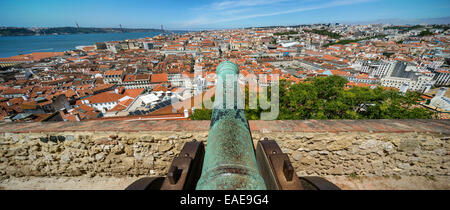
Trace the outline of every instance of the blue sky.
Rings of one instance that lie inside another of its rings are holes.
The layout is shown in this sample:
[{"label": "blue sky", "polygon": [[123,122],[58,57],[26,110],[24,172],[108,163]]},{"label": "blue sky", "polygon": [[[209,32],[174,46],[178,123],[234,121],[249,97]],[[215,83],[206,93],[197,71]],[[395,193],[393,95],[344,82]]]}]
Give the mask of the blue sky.
[{"label": "blue sky", "polygon": [[77,21],[81,27],[118,27],[121,23],[123,27],[136,28],[159,28],[162,23],[168,29],[230,28],[256,26],[285,25],[307,24],[314,23],[371,21],[383,19],[415,19],[449,17],[450,1],[446,0],[125,0],[0,0],[0,26],[22,26],[26,27],[41,26],[51,27],[68,26],[74,26]]}]

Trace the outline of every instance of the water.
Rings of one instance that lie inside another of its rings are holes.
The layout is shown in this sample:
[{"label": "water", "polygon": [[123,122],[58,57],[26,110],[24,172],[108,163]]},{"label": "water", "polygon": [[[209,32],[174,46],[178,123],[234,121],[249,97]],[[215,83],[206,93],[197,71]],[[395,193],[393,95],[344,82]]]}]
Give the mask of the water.
[{"label": "water", "polygon": [[78,46],[92,45],[98,42],[113,41],[117,41],[129,39],[135,39],[139,38],[152,37],[160,34],[160,32],[150,32],[148,33],[113,33],[91,34],[54,35],[36,36],[14,36],[0,37],[0,57],[7,57],[35,52],[61,52],[74,49]]}]

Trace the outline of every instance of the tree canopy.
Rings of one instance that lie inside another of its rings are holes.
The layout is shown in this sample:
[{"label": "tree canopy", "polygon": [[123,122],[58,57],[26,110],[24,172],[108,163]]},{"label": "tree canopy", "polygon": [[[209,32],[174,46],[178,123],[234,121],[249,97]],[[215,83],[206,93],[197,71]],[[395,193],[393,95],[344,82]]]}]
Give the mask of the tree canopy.
[{"label": "tree canopy", "polygon": [[[280,80],[279,96],[280,112],[277,120],[294,120],[317,119],[429,119],[435,117],[433,112],[419,106],[420,94],[415,92],[408,92],[403,95],[397,91],[393,90],[384,90],[381,86],[374,89],[363,87],[356,87],[349,89],[344,89],[348,81],[344,78],[337,76],[330,76],[328,77],[317,77],[312,79],[308,79],[305,83],[291,84],[284,80]],[[248,120],[259,120],[261,112],[266,112],[270,110],[256,109],[249,109],[248,104],[248,89],[246,89],[246,116]],[[211,116],[212,110],[196,110],[190,119],[197,120],[209,120]]]}]

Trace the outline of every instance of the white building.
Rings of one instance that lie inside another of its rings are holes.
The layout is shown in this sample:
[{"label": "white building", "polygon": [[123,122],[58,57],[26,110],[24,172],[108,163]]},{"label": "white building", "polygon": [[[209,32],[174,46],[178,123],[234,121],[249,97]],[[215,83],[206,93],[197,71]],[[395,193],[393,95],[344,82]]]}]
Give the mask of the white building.
[{"label": "white building", "polygon": [[391,70],[389,70],[389,75],[381,79],[381,85],[387,87],[392,87],[406,91],[405,86],[407,90],[424,92],[432,85],[434,85],[435,81],[434,82],[433,77],[426,74],[422,74],[416,71],[418,69],[414,66],[408,65],[408,63],[401,62],[397,62]]},{"label": "white building", "polygon": [[434,98],[431,99],[430,104],[430,105],[438,108],[443,109],[447,111],[450,111],[450,99],[444,96],[448,88],[440,88],[440,89]]},{"label": "white building", "polygon": [[395,62],[388,61],[385,61],[378,63],[374,65],[374,68],[372,72],[370,72],[370,75],[373,76],[379,77],[381,78],[386,76],[390,74],[394,68],[396,64]]},{"label": "white building", "polygon": [[450,71],[442,70],[439,70],[435,71],[436,74],[434,78],[436,81],[435,85],[444,86],[450,85]]}]

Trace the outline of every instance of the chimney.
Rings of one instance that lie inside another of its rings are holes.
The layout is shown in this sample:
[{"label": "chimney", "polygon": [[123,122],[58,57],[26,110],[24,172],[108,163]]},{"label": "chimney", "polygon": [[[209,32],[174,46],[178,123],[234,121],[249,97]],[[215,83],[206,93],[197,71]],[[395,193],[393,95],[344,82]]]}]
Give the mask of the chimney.
[{"label": "chimney", "polygon": [[8,101],[7,104],[7,106],[12,106],[12,103]]},{"label": "chimney", "polygon": [[76,121],[81,121],[80,117],[78,113],[76,113],[75,116]]},{"label": "chimney", "polygon": [[115,90],[116,95],[117,94],[119,94],[119,89],[117,87]]}]

